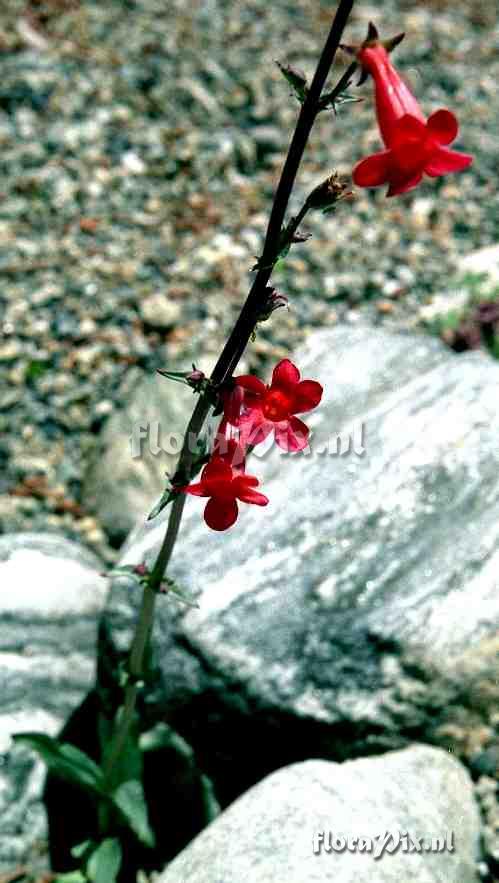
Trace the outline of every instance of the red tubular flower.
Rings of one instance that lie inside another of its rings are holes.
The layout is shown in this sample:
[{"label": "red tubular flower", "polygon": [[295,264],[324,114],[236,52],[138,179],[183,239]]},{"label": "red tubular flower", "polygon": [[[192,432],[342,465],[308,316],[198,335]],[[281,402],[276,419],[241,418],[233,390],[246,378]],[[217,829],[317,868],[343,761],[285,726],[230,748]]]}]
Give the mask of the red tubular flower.
[{"label": "red tubular flower", "polygon": [[370,24],[368,38],[356,51],[356,57],[364,70],[373,76],[375,87],[376,112],[381,135],[386,149],[370,156],[358,163],[353,170],[353,181],[359,187],[374,187],[389,183],[388,196],[395,196],[410,190],[420,183],[424,174],[433,177],[463,170],[471,164],[472,156],[451,150],[448,146],[458,135],[458,123],[454,114],[446,109],[436,110],[427,121],[416,99],[391,63],[386,47],[400,42],[401,36],[384,44],[379,40],[376,29]]},{"label": "red tubular flower", "polygon": [[204,511],[204,518],[207,525],[214,530],[222,531],[227,529],[234,524],[238,516],[238,500],[244,502],[263,506],[268,504],[268,498],[262,494],[254,490],[259,484],[258,478],[245,474],[242,468],[232,467],[225,456],[215,454],[201,472],[201,482],[188,485],[178,490],[195,496],[210,497]]},{"label": "red tubular flower", "polygon": [[276,442],[284,451],[298,452],[307,446],[309,430],[305,423],[296,417],[296,414],[310,411],[318,405],[321,399],[323,390],[320,384],[311,380],[300,380],[300,371],[290,360],[284,359],[276,366],[273,372],[271,385],[267,386],[253,375],[245,375],[234,378],[235,386],[241,388],[244,392],[241,412],[238,418],[234,415],[232,401],[225,418],[239,427],[240,433],[240,442],[243,446],[260,444],[274,429]]},{"label": "red tubular flower", "polygon": [[[225,388],[221,391],[221,397],[224,415],[226,421],[233,426],[237,425],[243,404],[244,394],[244,390],[232,381],[232,386]],[[218,431],[220,433],[220,427]]]}]

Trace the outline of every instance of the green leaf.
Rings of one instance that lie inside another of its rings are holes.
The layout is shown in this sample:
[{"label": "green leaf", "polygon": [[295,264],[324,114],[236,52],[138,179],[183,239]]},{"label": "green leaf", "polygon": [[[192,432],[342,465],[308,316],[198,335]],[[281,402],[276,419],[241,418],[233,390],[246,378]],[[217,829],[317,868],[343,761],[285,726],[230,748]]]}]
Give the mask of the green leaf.
[{"label": "green leaf", "polygon": [[140,749],[143,753],[169,748],[171,744],[171,729],[165,722],[158,722],[149,730],[141,734],[139,740]]},{"label": "green leaf", "polygon": [[168,485],[164,491],[160,499],[149,514],[147,519],[148,521],[153,519],[175,498],[176,494]]},{"label": "green leaf", "polygon": [[201,781],[202,799],[206,822],[208,823],[214,820],[221,812],[221,808],[216,796],[213,785],[210,779],[202,773],[199,781]]},{"label": "green leaf", "polygon": [[146,802],[143,787],[141,782],[137,780],[129,780],[118,787],[112,796],[113,803],[120,811],[130,826],[141,842],[150,847],[154,847],[155,843],[154,835],[149,825]]},{"label": "green leaf", "polygon": [[173,748],[177,754],[190,761],[194,759],[194,753],[192,748],[186,740],[178,733],[164,722],[158,722],[153,728],[141,734],[139,742],[140,748],[142,752]]},{"label": "green leaf", "polygon": [[103,794],[103,775],[101,770],[98,766],[89,756],[72,744],[61,742],[45,734],[32,732],[14,734],[13,738],[15,742],[24,744],[36,751],[44,761],[49,769],[56,775],[94,793]]},{"label": "green leaf", "polygon": [[107,747],[113,736],[113,725],[112,720],[103,713],[99,713],[97,719],[97,730],[99,741],[101,759],[105,753]]},{"label": "green leaf", "polygon": [[156,369],[157,373],[166,378],[169,379],[189,385],[188,384],[187,377],[191,372],[178,372],[170,371],[163,369]]},{"label": "green leaf", "polygon": [[87,883],[87,877],[80,871],[71,871],[63,874],[59,874],[53,879],[52,883]]},{"label": "green leaf", "polygon": [[46,372],[48,368],[47,364],[36,360],[31,360],[28,364],[25,376],[25,380],[31,381],[35,380]]},{"label": "green leaf", "polygon": [[165,594],[174,596],[175,598],[189,607],[199,609],[199,605],[196,600],[186,593],[178,588],[175,582],[168,578],[162,582],[160,591]]},{"label": "green leaf", "polygon": [[80,858],[91,848],[96,844],[91,840],[86,840],[74,846],[71,850],[71,855],[75,858]]},{"label": "green leaf", "polygon": [[278,61],[276,61],[277,66],[291,87],[296,98],[302,103],[305,99],[308,91],[307,84],[307,79],[304,73],[294,68],[289,64],[285,66]]},{"label": "green leaf", "polygon": [[320,106],[320,110],[331,109],[335,112],[335,115],[341,106],[350,103],[357,103],[362,102],[363,99],[352,95],[346,91],[334,97],[330,97],[329,95],[325,95],[321,101]]},{"label": "green leaf", "polygon": [[97,848],[90,857],[87,863],[86,870],[88,878],[94,883],[115,883],[122,861],[122,851],[118,838],[106,838]]}]

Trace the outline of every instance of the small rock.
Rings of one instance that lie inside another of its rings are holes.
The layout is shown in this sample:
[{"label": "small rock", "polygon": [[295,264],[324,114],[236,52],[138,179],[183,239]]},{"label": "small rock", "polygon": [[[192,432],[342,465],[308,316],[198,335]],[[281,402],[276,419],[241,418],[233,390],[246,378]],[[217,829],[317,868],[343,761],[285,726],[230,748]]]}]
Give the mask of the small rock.
[{"label": "small rock", "polygon": [[79,333],[81,337],[92,337],[97,331],[98,326],[94,319],[88,316],[83,318],[80,324],[79,329]]},{"label": "small rock", "polygon": [[91,235],[97,232],[99,225],[98,219],[89,217],[82,217],[79,222],[79,226],[81,231]]},{"label": "small rock", "polygon": [[13,339],[8,341],[2,346],[0,346],[0,362],[9,362],[13,361],[19,357],[21,353],[21,347],[18,341]]},{"label": "small rock", "polygon": [[168,299],[167,293],[157,292],[146,297],[141,301],[139,306],[141,317],[146,324],[159,329],[165,329],[170,328],[178,322],[181,316],[182,312],[180,305],[174,301]]},{"label": "small rock", "polygon": [[94,410],[94,415],[100,418],[108,416],[113,411],[113,405],[111,401],[106,399],[104,399],[96,403]]},{"label": "small rock", "polygon": [[376,304],[377,311],[381,314],[389,314],[393,313],[395,308],[394,304],[390,301],[386,300],[379,300]]},{"label": "small rock", "polygon": [[14,390],[8,390],[0,395],[0,410],[5,411],[9,410],[11,407],[19,402],[19,394]]},{"label": "small rock", "polygon": [[419,230],[423,230],[427,228],[430,215],[435,205],[435,200],[431,197],[417,197],[412,204],[411,213],[412,222],[415,228]]},{"label": "small rock", "polygon": [[147,167],[141,158],[133,151],[124,152],[122,159],[122,164],[127,173],[134,175],[141,175],[145,173]]}]

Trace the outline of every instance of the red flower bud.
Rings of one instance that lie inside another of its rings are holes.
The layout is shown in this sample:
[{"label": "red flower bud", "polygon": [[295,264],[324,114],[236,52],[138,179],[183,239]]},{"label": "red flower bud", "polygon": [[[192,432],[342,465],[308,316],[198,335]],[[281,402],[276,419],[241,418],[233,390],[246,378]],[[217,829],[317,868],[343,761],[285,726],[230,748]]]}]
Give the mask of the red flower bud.
[{"label": "red flower bud", "polygon": [[205,376],[204,372],[198,369],[193,368],[193,370],[189,373],[186,376],[187,381],[192,384],[197,384],[205,380]]}]

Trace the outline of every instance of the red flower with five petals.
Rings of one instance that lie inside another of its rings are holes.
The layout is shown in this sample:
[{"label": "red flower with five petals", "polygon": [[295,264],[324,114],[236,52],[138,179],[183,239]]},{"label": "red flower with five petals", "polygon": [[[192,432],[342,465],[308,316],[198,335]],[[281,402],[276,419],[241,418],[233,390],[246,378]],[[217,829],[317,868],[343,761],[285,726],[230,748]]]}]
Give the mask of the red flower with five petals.
[{"label": "red flower with five petals", "polygon": [[234,524],[238,516],[238,501],[264,506],[268,504],[268,498],[254,489],[260,484],[257,478],[245,473],[242,466],[233,467],[230,463],[233,445],[229,444],[229,453],[228,457],[215,454],[203,469],[200,482],[181,487],[179,491],[198,496],[211,498],[207,502],[204,512],[204,518],[207,525],[214,530],[222,531],[227,529]]},{"label": "red flower with five petals", "polygon": [[447,109],[441,109],[433,113],[427,121],[416,99],[391,63],[385,46],[399,42],[400,36],[384,45],[378,38],[376,29],[371,24],[368,38],[356,52],[357,59],[365,71],[371,74],[374,80],[377,117],[381,135],[386,149],[358,162],[353,171],[353,181],[359,187],[374,187],[389,183],[388,196],[395,196],[412,189],[420,183],[424,174],[433,177],[463,170],[471,164],[472,156],[451,150],[448,146],[458,135],[458,124],[455,115]]},{"label": "red flower with five petals", "polygon": [[[309,428],[294,415],[310,411],[318,405],[322,396],[322,387],[318,382],[310,380],[301,380],[298,368],[289,359],[284,359],[274,368],[271,386],[267,386],[253,375],[244,375],[234,378],[234,389],[225,402],[225,418],[240,429],[239,441],[245,446],[257,444],[265,440],[271,432],[275,430],[275,439],[279,447],[286,451],[299,451],[306,447],[308,440]],[[241,409],[238,417],[236,408],[237,404]]]}]

